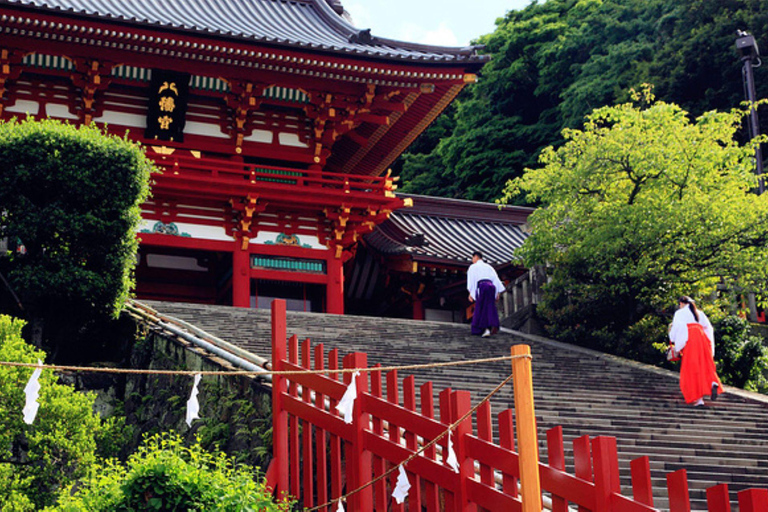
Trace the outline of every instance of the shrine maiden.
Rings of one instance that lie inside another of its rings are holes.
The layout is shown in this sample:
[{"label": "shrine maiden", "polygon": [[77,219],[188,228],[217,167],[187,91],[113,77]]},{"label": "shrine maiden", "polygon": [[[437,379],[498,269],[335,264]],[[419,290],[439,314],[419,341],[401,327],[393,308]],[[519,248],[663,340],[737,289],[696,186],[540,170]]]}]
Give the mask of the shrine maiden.
[{"label": "shrine maiden", "polygon": [[714,360],[714,333],[712,325],[705,313],[697,308],[694,301],[690,297],[684,296],[679,299],[679,308],[675,313],[669,334],[670,340],[674,345],[675,352],[681,355],[680,387],[686,402],[695,406],[704,405],[703,397],[709,394],[712,400],[716,400],[718,393],[722,392],[722,386],[716,372]]}]

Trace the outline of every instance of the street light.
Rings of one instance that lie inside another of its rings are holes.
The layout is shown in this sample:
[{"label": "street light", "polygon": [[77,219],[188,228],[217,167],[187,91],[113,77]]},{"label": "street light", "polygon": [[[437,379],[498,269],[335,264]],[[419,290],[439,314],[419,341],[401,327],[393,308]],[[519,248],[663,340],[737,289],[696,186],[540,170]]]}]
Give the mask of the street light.
[{"label": "street light", "polygon": [[[749,127],[750,139],[756,138],[759,134],[759,126],[757,110],[754,105],[756,101],[756,94],[753,68],[761,66],[759,50],[757,43],[754,36],[745,31],[737,30],[736,48],[740,55],[743,65],[742,70],[742,74],[747,100],[750,104],[750,118]],[[761,195],[765,190],[765,186],[763,178],[763,162],[761,145],[758,144],[755,151],[756,167],[756,173],[758,177],[758,191]]]}]

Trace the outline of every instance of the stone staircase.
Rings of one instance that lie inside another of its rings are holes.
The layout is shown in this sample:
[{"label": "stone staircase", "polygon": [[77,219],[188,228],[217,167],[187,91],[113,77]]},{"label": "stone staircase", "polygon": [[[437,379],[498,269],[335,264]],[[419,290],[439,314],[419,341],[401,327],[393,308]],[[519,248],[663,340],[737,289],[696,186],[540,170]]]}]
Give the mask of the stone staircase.
[{"label": "stone staircase", "polygon": [[[288,333],[311,339],[313,344],[324,343],[327,350],[337,347],[342,355],[355,351],[368,352],[368,364],[401,365],[483,358],[508,355],[511,344],[525,343],[531,345],[535,401],[542,460],[546,462],[545,430],[562,425],[566,444],[567,471],[573,472],[570,441],[579,436],[611,435],[617,437],[623,494],[631,496],[629,464],[632,459],[645,455],[650,457],[656,508],[667,509],[666,474],[685,467],[688,473],[692,510],[706,511],[706,488],[719,483],[728,483],[734,504],[736,491],[751,487],[768,488],[768,397],[730,388],[715,402],[695,408],[685,404],[679,391],[677,374],[592,351],[521,333],[504,332],[487,339],[469,336],[469,326],[434,322],[288,312]],[[144,302],[161,313],[187,321],[218,337],[264,357],[270,357],[270,311],[174,303]],[[509,375],[511,365],[507,361],[474,366],[461,366],[415,371],[417,386],[428,380],[433,381],[436,393],[446,387],[469,390],[475,403]],[[514,406],[510,384],[492,399],[493,414]]]}]

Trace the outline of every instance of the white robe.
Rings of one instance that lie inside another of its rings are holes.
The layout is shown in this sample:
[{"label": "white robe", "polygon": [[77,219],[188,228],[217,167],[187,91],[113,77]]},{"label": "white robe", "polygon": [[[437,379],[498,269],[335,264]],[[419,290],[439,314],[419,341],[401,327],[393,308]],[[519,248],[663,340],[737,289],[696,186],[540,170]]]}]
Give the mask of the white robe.
[{"label": "white robe", "polygon": [[485,280],[491,280],[495,287],[497,295],[505,291],[505,287],[499,278],[494,268],[480,259],[469,267],[467,275],[467,288],[471,296],[475,299],[477,299],[477,286],[480,281]]},{"label": "white robe", "polygon": [[[688,329],[687,325],[691,323],[697,323],[688,305],[683,308],[678,309],[675,313],[671,329],[669,335],[670,340],[674,343],[675,351],[679,353],[686,346],[688,339]],[[711,344],[712,354],[714,358],[715,350],[714,331],[711,323],[702,310],[697,310],[699,318],[698,323],[702,325],[704,331]]]}]

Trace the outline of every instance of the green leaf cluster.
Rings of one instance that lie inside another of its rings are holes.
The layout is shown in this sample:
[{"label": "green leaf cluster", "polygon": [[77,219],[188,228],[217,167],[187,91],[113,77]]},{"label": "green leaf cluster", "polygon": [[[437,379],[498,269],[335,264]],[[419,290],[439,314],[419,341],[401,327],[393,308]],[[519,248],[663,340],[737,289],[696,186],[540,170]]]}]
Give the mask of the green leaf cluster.
[{"label": "green leaf cluster", "polygon": [[675,104],[654,102],[648,90],[635,96],[636,102],[601,108],[589,115],[583,129],[565,130],[565,143],[559,148],[550,147],[541,152],[541,166],[510,182],[506,194],[525,194],[527,199],[544,205],[529,217],[532,233],[518,253],[526,265],[549,264],[552,280],[547,287],[542,309],[556,334],[566,340],[644,359],[654,358],[649,341],[659,341],[647,337],[648,315],[658,317],[680,295],[710,294],[719,283],[733,290],[762,290],[768,278],[768,195],[756,196],[751,145],[740,145],[733,139],[745,112],[708,112],[691,121],[687,113]]},{"label": "green leaf cluster", "polygon": [[87,126],[78,127],[52,120],[35,120],[0,122],[0,159],[3,163],[3,171],[0,175],[0,236],[23,243],[26,252],[12,252],[8,258],[0,259],[0,268],[21,300],[26,314],[55,320],[59,325],[49,325],[51,333],[71,325],[70,333],[93,318],[116,317],[133,283],[132,273],[137,249],[136,231],[140,218],[140,206],[148,196],[151,164],[139,147],[127,139],[106,135],[98,128]]},{"label": "green leaf cluster", "polygon": [[173,432],[149,436],[125,464],[112,460],[95,466],[89,476],[72,489],[63,492],[57,507],[51,508],[49,512],[98,512],[161,511],[165,512],[212,511],[226,512],[289,511],[292,504],[288,499],[274,502],[264,480],[257,482],[258,476],[253,468],[235,463],[221,452],[214,454],[206,452],[198,443],[186,448],[181,437]]},{"label": "green leaf cluster", "polygon": [[768,393],[768,380],[763,372],[768,366],[768,348],[764,346],[762,338],[751,333],[750,325],[745,319],[735,315],[728,315],[714,325],[717,335],[717,347],[715,356],[719,375],[724,382],[742,388],[757,392]]},{"label": "green leaf cluster", "polygon": [[[59,384],[51,371],[44,370],[39,379],[41,386],[39,401],[40,408],[32,425],[24,424],[22,412],[25,402],[24,388],[34,369],[30,368],[2,366],[0,370],[0,483],[0,512],[33,510],[52,503],[60,487],[70,484],[84,475],[95,460],[96,444],[95,437],[100,430],[100,420],[93,410],[94,395],[76,392],[72,387]],[[36,363],[38,359],[45,361],[45,353],[35,349],[21,338],[21,330],[25,322],[0,314],[0,361]]]},{"label": "green leaf cluster", "polygon": [[[550,0],[533,3],[520,11],[510,11],[497,20],[495,31],[478,39],[492,59],[481,71],[478,83],[468,87],[456,101],[456,108],[425,132],[426,144],[419,141],[402,157],[402,191],[491,202],[500,196],[501,185],[536,164],[540,151],[559,142],[563,128],[577,128],[591,110],[628,100],[627,90],[645,83],[654,83],[657,96],[698,116],[711,109],[728,110],[744,101],[739,57],[734,46],[737,29],[752,31],[762,49],[768,48],[768,3],[761,0]],[[755,69],[758,98],[768,97],[765,66]],[[763,114],[765,134],[768,117]]]}]

